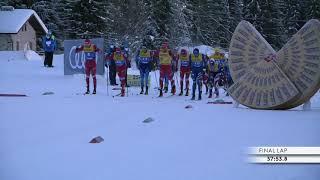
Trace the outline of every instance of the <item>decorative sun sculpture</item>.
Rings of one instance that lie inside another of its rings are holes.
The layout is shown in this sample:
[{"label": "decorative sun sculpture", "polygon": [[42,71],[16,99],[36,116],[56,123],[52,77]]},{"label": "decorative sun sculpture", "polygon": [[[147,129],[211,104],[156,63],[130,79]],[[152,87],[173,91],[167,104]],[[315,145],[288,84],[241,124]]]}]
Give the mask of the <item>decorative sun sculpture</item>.
[{"label": "decorative sun sculpture", "polygon": [[228,90],[231,96],[239,103],[248,107],[258,109],[272,109],[277,110],[294,108],[308,101],[320,88],[320,21],[313,19],[305,24],[284,46],[280,51],[276,52],[271,46],[249,22],[245,21],[241,21],[237,27],[233,35],[230,46],[229,66],[232,78],[235,82]]}]

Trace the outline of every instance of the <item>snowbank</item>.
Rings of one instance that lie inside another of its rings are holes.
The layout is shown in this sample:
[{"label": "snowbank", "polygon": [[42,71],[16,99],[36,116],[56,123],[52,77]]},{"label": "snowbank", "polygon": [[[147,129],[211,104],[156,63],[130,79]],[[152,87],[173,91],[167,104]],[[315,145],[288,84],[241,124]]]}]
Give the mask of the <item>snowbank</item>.
[{"label": "snowbank", "polygon": [[42,57],[35,52],[31,50],[28,50],[24,51],[0,51],[0,61],[24,61],[29,60],[42,61],[43,59]]},{"label": "snowbank", "polygon": [[43,59],[41,56],[34,51],[30,50],[26,50],[28,51],[25,51],[25,57],[27,60],[31,60],[42,61]]},{"label": "snowbank", "polygon": [[24,53],[24,51],[0,51],[0,61],[22,61],[26,60]]}]

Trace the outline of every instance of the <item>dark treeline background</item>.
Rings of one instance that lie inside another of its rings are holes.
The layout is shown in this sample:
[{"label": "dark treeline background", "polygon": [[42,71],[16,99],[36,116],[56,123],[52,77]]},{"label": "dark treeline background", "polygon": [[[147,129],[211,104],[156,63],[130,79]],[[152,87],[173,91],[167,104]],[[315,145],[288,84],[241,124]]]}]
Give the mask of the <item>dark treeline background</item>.
[{"label": "dark treeline background", "polygon": [[243,19],[252,23],[257,29],[275,49],[281,48],[287,40],[303,26],[306,21],[312,18],[320,18],[320,0],[1,0],[0,5],[10,5],[16,8],[30,8],[35,10],[49,28],[55,33],[60,45],[66,39],[89,37],[104,37],[107,43],[121,43],[126,40],[129,42],[131,48],[138,48],[144,41],[151,48],[158,47],[163,40],[168,40],[171,46],[190,46],[202,44],[214,46],[228,47],[233,32],[239,22]]}]

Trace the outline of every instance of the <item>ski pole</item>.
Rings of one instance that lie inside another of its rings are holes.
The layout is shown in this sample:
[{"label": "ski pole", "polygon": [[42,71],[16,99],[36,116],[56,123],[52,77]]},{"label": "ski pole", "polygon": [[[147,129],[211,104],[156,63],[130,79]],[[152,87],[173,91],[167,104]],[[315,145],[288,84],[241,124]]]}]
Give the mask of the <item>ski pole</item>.
[{"label": "ski pole", "polygon": [[[85,86],[87,86],[86,81],[86,72],[85,61],[86,60],[82,61],[82,65],[84,77]],[[78,57],[80,60],[81,61],[83,57],[82,54],[80,58],[80,54],[78,51]],[[89,79],[90,77],[90,71],[89,73]],[[88,84],[88,88],[90,85],[91,84]]]},{"label": "ski pole", "polygon": [[126,84],[127,88],[126,86],[127,90],[127,98],[129,93],[129,88]]},{"label": "ski pole", "polygon": [[156,71],[155,69],[154,74],[156,82],[156,86],[157,88],[159,84],[158,83],[157,74],[156,76]]},{"label": "ski pole", "polygon": [[127,96],[128,98],[129,91],[129,87],[127,83],[127,74],[128,68],[126,71],[126,84],[127,92]]},{"label": "ski pole", "polygon": [[107,96],[109,96],[109,66],[105,69],[107,69]]},{"label": "ski pole", "polygon": [[180,89],[180,85],[178,80],[178,76],[176,72],[174,75],[176,80],[178,89]]}]

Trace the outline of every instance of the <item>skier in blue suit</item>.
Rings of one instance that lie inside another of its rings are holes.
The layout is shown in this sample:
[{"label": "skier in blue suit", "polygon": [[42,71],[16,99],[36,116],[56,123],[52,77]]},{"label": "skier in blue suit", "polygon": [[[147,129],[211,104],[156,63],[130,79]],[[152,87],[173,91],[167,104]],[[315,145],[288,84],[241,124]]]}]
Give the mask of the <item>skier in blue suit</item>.
[{"label": "skier in blue suit", "polygon": [[144,83],[146,87],[145,95],[148,95],[148,80],[149,74],[151,70],[151,66],[152,60],[151,52],[145,47],[147,46],[142,46],[141,50],[139,52],[136,57],[137,64],[140,71],[141,86],[141,90],[140,94],[143,94],[144,92]]},{"label": "skier in blue suit", "polygon": [[195,100],[195,95],[196,87],[198,84],[198,91],[199,95],[198,100],[201,100],[202,88],[202,84],[203,72],[205,68],[206,62],[205,62],[206,60],[205,55],[201,54],[200,53],[198,48],[196,48],[193,50],[193,54],[190,54],[189,59],[191,65],[191,69],[192,73],[191,76],[193,81],[192,90],[192,99],[190,100]]}]

